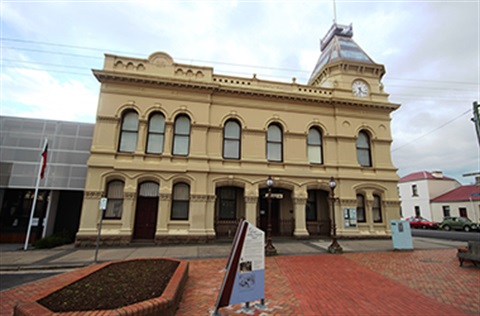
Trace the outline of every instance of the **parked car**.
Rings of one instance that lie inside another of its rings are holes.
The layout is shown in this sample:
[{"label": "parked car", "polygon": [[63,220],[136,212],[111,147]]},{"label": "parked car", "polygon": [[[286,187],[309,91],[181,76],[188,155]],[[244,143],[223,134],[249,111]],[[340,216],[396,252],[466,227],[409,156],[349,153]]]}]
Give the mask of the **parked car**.
[{"label": "parked car", "polygon": [[432,229],[438,229],[439,225],[439,223],[431,221],[422,217],[415,217],[413,216],[405,219],[410,223],[410,227],[413,228]]},{"label": "parked car", "polygon": [[462,230],[468,232],[473,230],[473,231],[478,229],[478,225],[474,223],[469,219],[466,217],[445,217],[441,224],[440,223],[440,228],[447,231],[454,230]]}]

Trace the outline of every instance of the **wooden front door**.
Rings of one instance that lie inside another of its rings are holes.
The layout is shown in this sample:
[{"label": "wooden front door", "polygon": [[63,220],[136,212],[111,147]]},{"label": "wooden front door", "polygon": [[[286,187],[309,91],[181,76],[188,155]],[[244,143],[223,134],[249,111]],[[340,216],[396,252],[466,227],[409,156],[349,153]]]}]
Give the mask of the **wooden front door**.
[{"label": "wooden front door", "polygon": [[139,196],[137,202],[137,206],[135,216],[134,234],[133,239],[154,239],[155,235],[156,227],[157,215],[158,201],[158,197],[145,197]]}]

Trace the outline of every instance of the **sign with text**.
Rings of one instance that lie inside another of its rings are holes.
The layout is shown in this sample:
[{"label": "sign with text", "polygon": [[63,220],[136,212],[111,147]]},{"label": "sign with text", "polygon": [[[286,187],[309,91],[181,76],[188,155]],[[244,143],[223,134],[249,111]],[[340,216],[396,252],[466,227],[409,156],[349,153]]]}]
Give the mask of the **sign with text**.
[{"label": "sign with text", "polygon": [[[275,199],[283,199],[283,194],[281,193],[270,193],[270,198]],[[268,198],[269,197],[269,193],[266,193],[265,196],[265,198]]]},{"label": "sign with text", "polygon": [[264,298],[265,285],[265,275],[264,232],[247,221],[242,221],[238,230],[228,262],[227,271],[217,300],[216,311],[221,307],[262,299]]}]

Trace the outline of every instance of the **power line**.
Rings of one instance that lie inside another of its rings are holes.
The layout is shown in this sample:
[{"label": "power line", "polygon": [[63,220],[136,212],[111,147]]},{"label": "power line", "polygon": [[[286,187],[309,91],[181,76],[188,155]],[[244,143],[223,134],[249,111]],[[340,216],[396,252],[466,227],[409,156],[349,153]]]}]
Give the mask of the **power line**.
[{"label": "power line", "polygon": [[450,120],[436,128],[414,139],[398,147],[391,150],[391,152],[394,152],[412,143],[413,142],[415,142],[420,139],[440,129],[458,119],[462,116],[470,112],[471,110],[469,109],[456,117]]},{"label": "power line", "polygon": [[[109,51],[124,54],[128,54],[138,56],[144,56],[146,55],[135,52],[129,52],[123,51],[89,47],[75,45],[71,45],[37,41],[16,39],[1,37],[0,41],[7,41],[31,44],[37,44],[58,47],[80,49],[100,52],[104,53]],[[239,67],[247,67],[272,70],[293,72],[300,73],[311,74],[311,71],[289,68],[282,68],[252,65],[225,62],[186,58],[174,58],[177,60],[188,62],[198,62]],[[480,85],[476,82],[449,81],[441,80],[421,79],[407,78],[389,77],[384,79],[387,81],[389,80],[410,81],[415,82],[448,83],[468,85]],[[64,54],[79,57],[84,56],[88,58],[94,58],[103,59],[100,57],[94,57],[86,55],[64,53]],[[15,49],[30,50],[28,49],[9,47]],[[50,52],[53,53],[62,54],[58,52]],[[39,51],[40,52],[48,53],[46,51]],[[36,50],[30,49],[32,51]]]}]

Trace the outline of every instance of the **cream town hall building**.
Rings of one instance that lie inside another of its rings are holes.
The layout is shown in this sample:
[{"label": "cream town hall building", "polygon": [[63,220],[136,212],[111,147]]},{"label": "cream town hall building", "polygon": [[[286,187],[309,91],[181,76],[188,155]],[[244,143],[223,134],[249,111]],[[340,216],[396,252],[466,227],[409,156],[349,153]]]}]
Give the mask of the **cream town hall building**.
[{"label": "cream town hall building", "polygon": [[[79,230],[76,237],[78,246],[95,243],[100,220],[99,200],[104,195],[108,200],[102,223],[101,242],[111,244],[126,244],[138,240],[158,243],[187,242],[205,242],[217,238],[233,236],[239,219],[244,218],[266,231],[267,217],[266,181],[270,175],[273,180],[271,207],[272,235],[299,238],[331,235],[332,216],[336,216],[337,236],[386,236],[390,234],[390,220],[399,218],[398,177],[391,160],[390,113],[400,106],[389,101],[381,80],[385,72],[384,66],[376,63],[353,41],[352,27],[334,24],[321,43],[321,54],[307,84],[280,82],[215,74],[213,68],[176,63],[167,53],[154,53],[146,59],[106,55],[103,69],[93,71],[101,86]],[[332,175],[337,183],[334,212],[331,208],[329,181]]]}]

